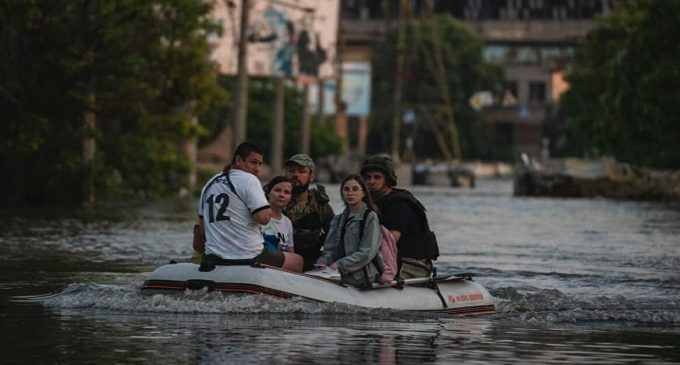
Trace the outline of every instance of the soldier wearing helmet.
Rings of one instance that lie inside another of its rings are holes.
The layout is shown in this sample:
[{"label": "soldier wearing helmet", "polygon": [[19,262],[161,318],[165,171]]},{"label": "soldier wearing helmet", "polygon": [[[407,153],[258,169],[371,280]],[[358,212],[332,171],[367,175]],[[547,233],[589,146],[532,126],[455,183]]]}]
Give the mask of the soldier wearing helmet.
[{"label": "soldier wearing helmet", "polygon": [[426,277],[431,275],[433,267],[432,261],[438,257],[439,253],[438,245],[434,233],[430,230],[424,206],[407,190],[396,188],[397,180],[392,159],[386,155],[375,155],[366,159],[361,166],[361,174],[367,184],[373,199],[379,210],[382,224],[392,232],[397,242],[399,264],[400,268],[399,275],[405,279],[417,277]]}]

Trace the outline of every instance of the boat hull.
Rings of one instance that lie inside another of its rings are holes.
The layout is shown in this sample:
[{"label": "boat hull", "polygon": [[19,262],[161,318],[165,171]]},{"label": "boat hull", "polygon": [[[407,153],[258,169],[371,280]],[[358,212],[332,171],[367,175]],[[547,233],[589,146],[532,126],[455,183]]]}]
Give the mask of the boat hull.
[{"label": "boat hull", "polygon": [[321,302],[334,302],[370,308],[385,308],[412,311],[439,312],[460,315],[473,315],[490,314],[495,312],[494,299],[485,288],[467,278],[454,276],[431,281],[409,282],[401,288],[387,286],[365,290],[343,285],[339,281],[320,276],[295,273],[271,267],[235,266],[218,266],[210,272],[202,272],[198,270],[198,265],[189,263],[178,263],[161,266],[149,275],[143,286],[143,291],[180,291],[206,288],[228,293],[242,293],[265,294],[283,298],[301,297]]}]

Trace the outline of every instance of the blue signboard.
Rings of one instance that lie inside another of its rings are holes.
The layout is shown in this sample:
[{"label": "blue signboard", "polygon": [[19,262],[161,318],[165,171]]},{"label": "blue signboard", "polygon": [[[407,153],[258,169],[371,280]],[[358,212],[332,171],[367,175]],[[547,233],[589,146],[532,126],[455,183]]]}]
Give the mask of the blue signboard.
[{"label": "blue signboard", "polygon": [[[370,112],[371,90],[371,65],[367,62],[348,62],[343,64],[343,100],[347,106],[347,116],[366,117]],[[335,106],[334,102],[336,86],[335,80],[327,80],[324,84],[324,114],[335,114]],[[309,101],[314,111],[318,102],[318,89],[316,84],[312,84],[310,88]]]}]

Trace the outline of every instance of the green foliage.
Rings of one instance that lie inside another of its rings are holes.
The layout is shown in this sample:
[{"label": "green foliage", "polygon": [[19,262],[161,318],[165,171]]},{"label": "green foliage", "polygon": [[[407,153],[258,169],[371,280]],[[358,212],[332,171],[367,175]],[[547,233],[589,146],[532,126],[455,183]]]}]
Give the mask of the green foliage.
[{"label": "green foliage", "polygon": [[614,13],[600,22],[577,52],[576,60],[567,77],[572,87],[563,97],[561,106],[567,116],[574,140],[583,142],[582,154],[610,154],[622,161],[653,167],[680,168],[680,150],[676,147],[680,137],[680,103],[676,100],[680,86],[680,51],[676,37],[678,21],[680,17],[680,1],[654,1],[642,0],[626,2]]},{"label": "green foliage", "polygon": [[[274,119],[275,89],[274,81],[271,79],[251,79],[249,83],[248,130],[247,132],[248,140],[253,141],[260,145],[264,151],[267,162],[272,154],[272,135]],[[302,107],[303,100],[302,95],[296,88],[290,86],[285,87],[284,98],[284,156],[289,156],[299,149],[301,137]]]},{"label": "green foliage", "polygon": [[[312,119],[310,134],[310,155],[315,159],[333,155],[337,155],[341,152],[342,142],[335,132],[335,120],[333,116],[331,120],[325,120],[319,123],[316,118]],[[298,148],[293,152],[297,153],[302,152],[298,145]]]},{"label": "green foliage", "polygon": [[[250,78],[249,83],[249,99],[248,103],[247,132],[248,140],[255,142],[262,148],[265,155],[265,160],[269,160],[272,152],[271,147],[274,116],[275,87],[274,80],[266,78]],[[284,157],[301,152],[301,131],[303,104],[303,94],[298,87],[286,81],[284,95]],[[311,137],[310,146],[312,157],[317,158],[338,153],[341,147],[341,143],[332,126],[326,123],[318,124],[313,114],[310,133]],[[231,118],[233,111],[233,103],[222,102],[211,110],[202,115],[200,120],[202,128],[207,132],[200,138],[200,146],[209,143],[215,139]],[[223,76],[220,80],[220,84],[224,89],[233,90],[236,78]]]},{"label": "green foliage", "polygon": [[[220,27],[208,18],[212,3],[208,1],[182,0],[79,0],[17,1],[4,2],[0,9],[0,47],[3,51],[3,61],[0,65],[0,106],[5,114],[0,127],[0,164],[4,171],[15,171],[0,183],[4,190],[14,192],[0,204],[13,203],[78,202],[85,173],[81,165],[82,138],[94,132],[97,144],[95,168],[98,195],[125,192],[145,196],[165,194],[179,189],[188,164],[179,149],[182,142],[200,133],[200,128],[192,124],[191,115],[203,112],[212,105],[226,98],[226,93],[217,85],[215,65],[209,60],[208,36],[220,31]],[[96,129],[90,132],[84,128],[84,114],[91,110],[96,117]]]},{"label": "green foliage", "polygon": [[[405,138],[410,134],[415,134],[415,147],[417,156],[442,157],[434,141],[432,129],[426,120],[431,119],[444,130],[448,122],[443,113],[444,102],[439,82],[443,75],[436,70],[435,47],[433,40],[433,24],[439,37],[447,84],[454,111],[454,116],[460,135],[460,140],[465,158],[483,157],[485,146],[483,126],[478,113],[471,109],[468,101],[475,92],[482,90],[494,90],[501,84],[502,72],[500,68],[484,61],[482,56],[483,44],[482,40],[458,21],[447,15],[441,15],[412,22],[406,25],[404,46],[405,58],[402,106],[403,111],[410,110],[415,113],[415,126],[403,128],[401,138]],[[376,46],[373,69],[373,111],[371,119],[373,143],[369,146],[370,152],[386,151],[391,142],[391,134],[385,132],[392,129],[394,84],[397,56],[397,31],[394,30],[387,34],[385,41]],[[446,141],[450,140],[451,136],[445,136]]]}]

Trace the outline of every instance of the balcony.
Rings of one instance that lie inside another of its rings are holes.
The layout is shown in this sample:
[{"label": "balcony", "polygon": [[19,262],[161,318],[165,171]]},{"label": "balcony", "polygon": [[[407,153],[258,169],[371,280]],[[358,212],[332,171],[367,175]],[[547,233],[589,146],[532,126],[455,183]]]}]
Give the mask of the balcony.
[{"label": "balcony", "polygon": [[556,21],[534,20],[527,21],[519,20],[515,21],[499,20],[486,20],[484,21],[464,21],[463,23],[471,30],[475,32],[479,35],[487,42],[502,43],[506,42],[529,43],[574,43],[585,36],[594,26],[593,20],[576,20]]},{"label": "balcony", "polygon": [[[590,20],[566,20],[562,21],[532,20],[516,20],[512,21],[504,20],[484,20],[480,21],[462,21],[468,28],[482,37],[486,42],[497,43],[550,43],[573,44],[586,35],[594,26],[594,22]],[[388,24],[384,19],[378,20],[342,19],[342,30],[345,41],[349,44],[368,44],[383,39]],[[391,26],[396,25],[392,21]]]}]

